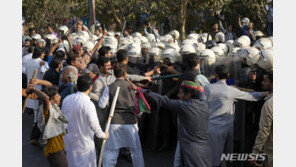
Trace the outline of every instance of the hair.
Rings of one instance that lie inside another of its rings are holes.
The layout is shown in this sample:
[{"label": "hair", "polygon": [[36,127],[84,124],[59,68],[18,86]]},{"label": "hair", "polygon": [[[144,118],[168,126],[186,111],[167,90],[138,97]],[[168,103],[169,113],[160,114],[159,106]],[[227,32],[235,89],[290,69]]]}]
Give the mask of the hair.
[{"label": "hair", "polygon": [[31,41],[31,39],[27,39],[29,38],[25,39],[25,42],[29,41],[30,43]]},{"label": "hair", "polygon": [[70,69],[68,73],[68,77],[70,77],[71,82],[75,82],[76,83],[78,76],[78,71],[76,67],[72,66],[67,66],[66,70],[67,69]]},{"label": "hair", "polygon": [[29,32],[35,31],[36,33],[36,29],[34,28],[29,28]]},{"label": "hair", "polygon": [[104,57],[99,57],[97,61],[97,64],[100,69],[100,66],[104,66],[104,64],[108,63],[110,60],[110,58],[103,56]]},{"label": "hair", "polygon": [[55,52],[55,56],[61,59],[64,59],[65,55],[65,52],[61,50]]},{"label": "hair", "polygon": [[128,56],[128,54],[127,50],[123,49],[121,49],[117,51],[117,62],[119,62],[119,63],[124,61]]},{"label": "hair", "polygon": [[58,87],[56,86],[48,86],[50,87],[45,87],[44,91],[47,96],[48,96],[51,101],[57,93],[58,95]]},{"label": "hair", "polygon": [[50,63],[49,66],[52,68],[50,69],[54,69],[58,68],[62,61],[59,57],[53,57],[53,58]]},{"label": "hair", "polygon": [[71,65],[71,62],[77,58],[79,56],[76,54],[71,54],[67,57],[66,61],[68,65]]},{"label": "hair", "polygon": [[28,53],[33,53],[35,48],[34,46],[30,46],[28,49]]},{"label": "hair", "polygon": [[194,53],[190,53],[186,56],[186,60],[189,68],[191,69],[195,67],[196,67],[199,62],[199,58],[197,54]]},{"label": "hair", "polygon": [[36,47],[33,52],[32,58],[35,59],[39,58],[40,56],[41,58],[41,54],[45,52],[45,49],[44,48]]},{"label": "hair", "polygon": [[118,63],[114,66],[114,74],[116,78],[120,78],[124,76],[124,73],[127,73],[128,66],[126,64]]},{"label": "hair", "polygon": [[271,83],[273,83],[273,71],[267,71],[263,74],[266,75]]},{"label": "hair", "polygon": [[227,79],[228,75],[229,75],[229,71],[228,67],[223,64],[221,65],[216,66],[215,71],[215,72],[218,76],[219,79]]},{"label": "hair", "polygon": [[186,96],[188,93],[192,96],[190,97],[194,99],[199,99],[199,91],[198,90],[185,87],[181,87],[181,88]]},{"label": "hair", "polygon": [[108,46],[102,46],[99,50],[99,56],[106,56],[104,55],[109,53],[108,52],[112,49]]},{"label": "hair", "polygon": [[81,92],[84,92],[88,90],[92,84],[92,80],[91,79],[88,75],[83,75],[85,76],[79,76],[78,80],[77,81],[77,90]]}]

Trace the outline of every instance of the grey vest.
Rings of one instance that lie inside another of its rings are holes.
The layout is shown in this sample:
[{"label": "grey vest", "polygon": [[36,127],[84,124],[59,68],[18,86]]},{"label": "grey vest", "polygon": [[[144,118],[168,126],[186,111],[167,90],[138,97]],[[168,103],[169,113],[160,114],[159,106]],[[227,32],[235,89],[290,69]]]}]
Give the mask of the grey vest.
[{"label": "grey vest", "polygon": [[130,84],[126,81],[123,79],[116,79],[116,81],[109,85],[110,98],[109,99],[110,108],[116,92],[116,90],[118,86],[120,87],[120,91],[118,97],[114,113],[111,123],[112,124],[136,124],[135,105],[135,94],[134,92],[129,90],[128,87]]}]

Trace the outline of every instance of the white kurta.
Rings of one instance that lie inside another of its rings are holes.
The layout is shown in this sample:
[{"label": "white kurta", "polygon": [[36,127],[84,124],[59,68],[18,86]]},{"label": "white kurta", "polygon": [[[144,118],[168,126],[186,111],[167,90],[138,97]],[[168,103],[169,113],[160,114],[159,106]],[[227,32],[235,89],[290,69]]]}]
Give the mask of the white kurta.
[{"label": "white kurta", "polygon": [[68,121],[69,121],[67,129],[68,133],[64,136],[64,140],[66,153],[68,164],[71,167],[96,167],[96,154],[94,140],[94,134],[100,138],[104,138],[105,136],[99,124],[99,121],[97,115],[95,106],[91,100],[89,96],[81,92],[77,92],[77,93],[69,95],[63,100],[62,109],[63,114],[67,117]]},{"label": "white kurta", "polygon": [[[27,77],[27,83],[28,85],[31,78],[32,78],[35,70],[36,69],[38,70],[36,75],[35,79],[43,79],[44,72],[43,74],[41,71],[40,61],[41,63],[42,59],[39,58],[35,59],[30,59],[26,62],[25,67],[25,73]],[[29,98],[26,105],[27,108],[31,108],[37,110],[38,108],[38,100],[33,100]],[[39,90],[41,90],[41,85],[36,85],[35,88]]]}]

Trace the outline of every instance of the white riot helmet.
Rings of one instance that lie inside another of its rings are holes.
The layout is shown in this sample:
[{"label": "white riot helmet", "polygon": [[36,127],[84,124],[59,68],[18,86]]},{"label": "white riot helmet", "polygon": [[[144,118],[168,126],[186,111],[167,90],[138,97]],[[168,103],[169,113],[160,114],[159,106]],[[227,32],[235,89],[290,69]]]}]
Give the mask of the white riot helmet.
[{"label": "white riot helmet", "polygon": [[245,41],[245,45],[248,46],[250,46],[251,42],[250,38],[248,36],[244,35],[243,35],[239,38],[241,38]]},{"label": "white riot helmet", "polygon": [[208,62],[209,64],[207,65],[211,65],[215,63],[216,59],[215,53],[211,50],[209,49],[204,49],[206,50],[202,51],[200,57],[199,55],[199,59],[204,60],[202,59],[206,59],[210,60]]},{"label": "white riot helmet", "polygon": [[213,51],[209,49],[206,49],[202,51],[200,57],[199,55],[200,63],[200,68],[202,72],[202,74],[206,76],[208,78],[212,77],[213,75],[213,71],[214,73],[213,69],[216,61],[216,57],[214,52]]},{"label": "white riot helmet", "polygon": [[141,45],[138,43],[132,43],[128,45],[128,50],[134,49],[139,52],[141,51]]},{"label": "white riot helmet", "polygon": [[187,44],[192,45],[197,42],[194,42],[194,40],[190,39],[186,39],[182,41],[181,44],[182,45],[189,45]]},{"label": "white riot helmet", "polygon": [[272,45],[271,41],[267,38],[262,38],[260,39],[255,42],[253,47],[255,47],[260,50],[264,50],[270,47],[272,47]]},{"label": "white riot helmet", "polygon": [[157,47],[161,49],[162,50],[164,50],[165,46],[162,42],[153,42],[151,47]]},{"label": "white riot helmet", "polygon": [[174,37],[173,39],[172,35],[168,34],[164,36],[164,41],[165,43],[169,43],[174,42]]},{"label": "white riot helmet", "polygon": [[223,56],[224,56],[224,52],[223,51],[220,47],[216,46],[212,47],[211,50],[215,53],[216,57],[217,58]]},{"label": "white riot helmet", "polygon": [[179,56],[177,51],[175,49],[169,48],[167,49],[165,49],[163,54],[162,59],[167,58],[169,58],[171,63],[180,62],[181,62],[181,56]]},{"label": "white riot helmet", "polygon": [[129,40],[125,38],[120,38],[119,43],[121,45],[128,45],[129,44]]},{"label": "white riot helmet", "polygon": [[69,44],[67,40],[63,40],[59,45],[58,47],[63,49],[68,53],[70,53],[70,48]]},{"label": "white riot helmet", "polygon": [[257,30],[259,31],[255,31],[253,34],[253,36],[258,37],[263,37],[264,35],[261,31]]},{"label": "white riot helmet", "polygon": [[182,54],[184,54],[195,53],[195,49],[192,45],[188,44],[184,45],[182,45],[179,53]]},{"label": "white riot helmet", "polygon": [[76,34],[80,37],[84,37],[87,41],[90,37],[89,34],[85,31],[80,31]]},{"label": "white riot helmet", "polygon": [[141,36],[140,39],[141,39],[141,43],[147,43],[148,42],[148,38],[144,36]]},{"label": "white riot helmet", "polygon": [[206,49],[206,45],[202,43],[197,43],[196,46],[195,51],[196,49],[196,54],[199,55],[200,55],[202,51]]},{"label": "white riot helmet", "polygon": [[115,32],[115,36],[121,36],[122,35],[121,32]]},{"label": "white riot helmet", "polygon": [[200,33],[200,36],[198,40],[198,41],[202,43],[206,43],[208,41],[212,40],[212,38],[210,34],[206,33],[202,33],[201,35]]},{"label": "white riot helmet", "polygon": [[249,46],[249,42],[245,39],[243,38],[239,38],[235,40],[233,44],[234,44],[234,47],[248,47]]},{"label": "white riot helmet", "polygon": [[147,35],[148,40],[151,44],[152,43],[156,41],[154,34],[151,34],[151,33]]},{"label": "white riot helmet", "polygon": [[229,54],[228,53],[229,48],[226,44],[222,43],[220,43],[216,45],[223,50],[224,54],[225,55]]},{"label": "white riot helmet", "polygon": [[225,41],[225,34],[223,32],[220,32],[216,33],[216,34],[214,38],[215,42],[219,43],[218,42],[224,43]]},{"label": "white riot helmet", "polygon": [[152,55],[154,59],[154,62],[159,62],[161,59],[162,50],[161,49],[157,47],[152,47],[154,48],[150,48],[148,51],[148,53],[151,57]]},{"label": "white riot helmet", "polygon": [[38,34],[34,34],[31,38],[35,40],[41,39],[41,36]]},{"label": "white riot helmet", "polygon": [[54,39],[58,39],[57,38],[54,34],[46,34],[45,36],[44,34],[44,39],[48,39],[52,45]]},{"label": "white riot helmet", "polygon": [[58,28],[62,33],[64,36],[68,31],[69,30],[67,26],[63,25]]},{"label": "white riot helmet", "polygon": [[250,20],[246,17],[242,19],[241,18],[241,22],[243,26],[246,26],[250,24]]},{"label": "white riot helmet", "polygon": [[138,37],[136,37],[133,39],[135,43],[140,44],[141,44],[141,39]]},{"label": "white riot helmet", "polygon": [[83,49],[87,50],[85,51],[89,53],[90,53],[94,47],[94,43],[90,41],[88,41],[83,45]]},{"label": "white riot helmet", "polygon": [[241,49],[239,47],[235,47],[233,48],[232,48],[229,54],[229,56],[233,57],[237,55],[236,54],[239,52],[237,51]]},{"label": "white riot helmet", "polygon": [[195,33],[192,33],[188,35],[187,38],[188,39],[190,39],[194,41],[197,41],[199,37],[199,35]]},{"label": "white riot helmet", "polygon": [[139,61],[141,57],[141,52],[134,48],[133,48],[128,51],[129,57],[129,62],[131,62],[133,64],[137,64]]},{"label": "white riot helmet", "polygon": [[180,34],[177,30],[173,30],[168,33],[170,34],[176,39],[174,40],[178,40],[180,36]]},{"label": "white riot helmet", "polygon": [[111,36],[107,36],[106,38],[105,36],[104,42],[103,40],[102,46],[108,46],[112,49],[110,50],[117,50],[118,43],[116,38]]},{"label": "white riot helmet", "polygon": [[115,33],[112,31],[108,31],[107,34],[107,36],[114,37],[115,37]]},{"label": "white riot helmet", "polygon": [[180,49],[179,45],[175,43],[170,43],[164,46],[167,48],[172,48],[176,50],[178,54],[180,50]]},{"label": "white riot helmet", "polygon": [[234,42],[234,40],[228,40],[224,43],[229,47],[232,47]]},{"label": "white riot helmet", "polygon": [[134,38],[137,37],[140,37],[138,38],[142,37],[142,34],[138,32],[136,32],[130,35]]},{"label": "white riot helmet", "polygon": [[44,48],[46,44],[46,41],[43,39],[39,39],[38,38],[37,43],[41,43]]},{"label": "white riot helmet", "polygon": [[140,58],[141,57],[141,53],[138,49],[134,48],[131,48],[128,52],[129,56],[131,57],[135,57]]},{"label": "white riot helmet", "polygon": [[151,47],[150,43],[146,42],[144,43],[142,43],[141,48],[144,49],[148,49],[148,51]]},{"label": "white riot helmet", "polygon": [[247,49],[244,49],[240,52],[239,53],[240,57],[242,57],[246,59],[248,66],[251,66],[257,63],[260,57],[258,54],[259,52],[259,50],[253,47],[251,47]]},{"label": "white riot helmet", "polygon": [[258,53],[260,56],[260,57],[257,63],[260,68],[267,70],[273,70],[273,50],[269,50],[269,49],[267,50],[263,50]]},{"label": "white riot helmet", "polygon": [[83,36],[78,36],[75,41],[75,45],[78,44],[82,44],[82,45],[87,42],[87,39]]}]

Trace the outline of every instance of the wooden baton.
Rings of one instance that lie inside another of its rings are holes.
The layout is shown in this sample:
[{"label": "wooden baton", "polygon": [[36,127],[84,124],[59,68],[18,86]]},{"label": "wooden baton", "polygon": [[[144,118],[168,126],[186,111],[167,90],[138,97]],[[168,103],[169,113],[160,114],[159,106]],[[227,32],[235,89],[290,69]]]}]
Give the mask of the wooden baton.
[{"label": "wooden baton", "polygon": [[[24,113],[26,104],[29,97],[30,96],[27,96],[24,103],[22,110],[22,115]],[[37,73],[37,69],[35,69],[32,79],[35,79]]]}]

